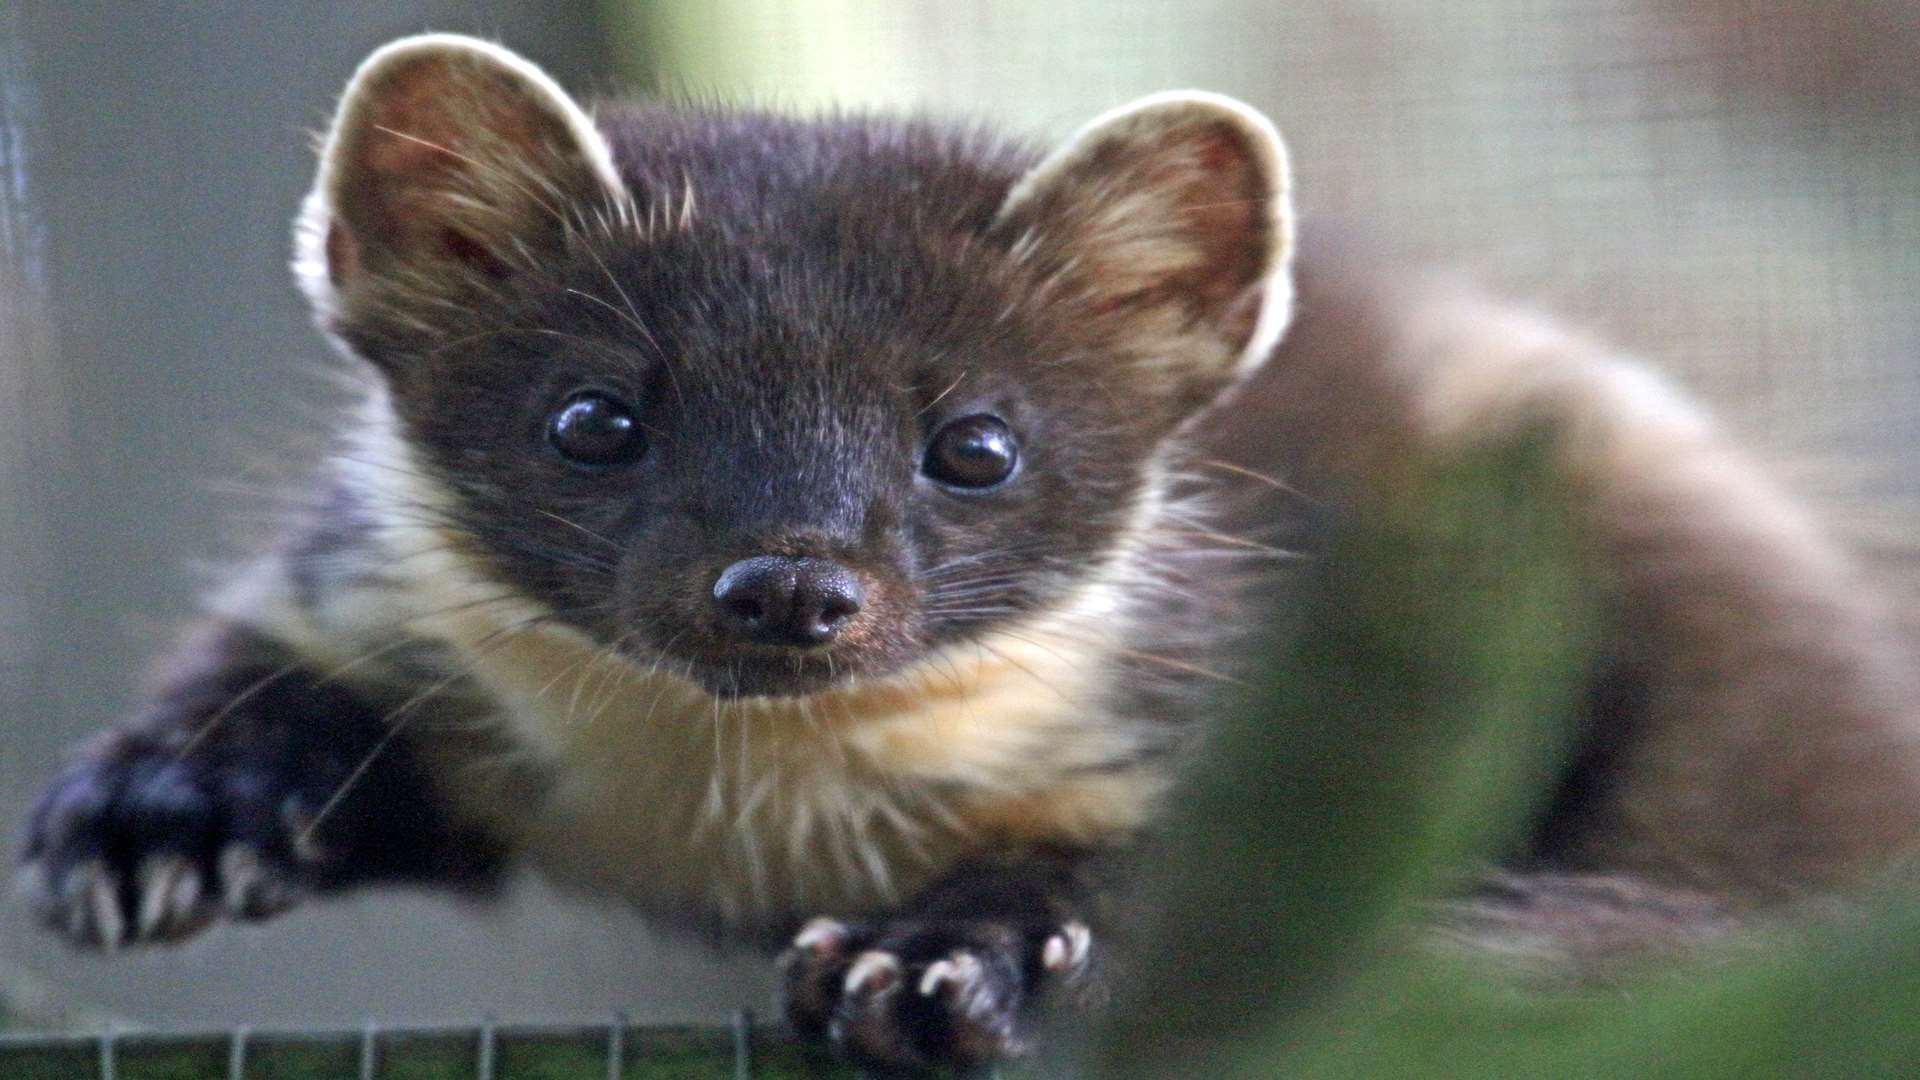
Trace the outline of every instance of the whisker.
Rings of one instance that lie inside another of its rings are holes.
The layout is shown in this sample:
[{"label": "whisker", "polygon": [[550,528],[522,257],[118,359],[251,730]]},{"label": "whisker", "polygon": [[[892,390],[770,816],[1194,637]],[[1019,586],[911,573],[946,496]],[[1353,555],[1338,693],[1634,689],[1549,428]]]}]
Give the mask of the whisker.
[{"label": "whisker", "polygon": [[594,539],[603,543],[617,551],[623,550],[619,544],[591,529],[561,515],[542,508],[536,508],[536,512],[553,520],[577,530]]},{"label": "whisker", "polygon": [[925,406],[916,412],[915,417],[923,415],[938,405],[940,401],[952,393],[970,375],[970,370],[963,370],[946,389],[936,396]]}]

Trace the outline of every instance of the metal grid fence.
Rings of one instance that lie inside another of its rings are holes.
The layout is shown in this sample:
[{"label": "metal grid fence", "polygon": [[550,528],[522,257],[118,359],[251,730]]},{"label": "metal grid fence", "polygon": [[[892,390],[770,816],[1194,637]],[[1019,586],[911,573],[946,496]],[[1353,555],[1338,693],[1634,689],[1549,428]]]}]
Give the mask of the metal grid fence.
[{"label": "metal grid fence", "polygon": [[503,1025],[489,1020],[473,1026],[366,1026],[358,1030],[278,1030],[241,1027],[220,1032],[160,1032],[107,1028],[92,1034],[0,1034],[0,1076],[8,1080],[486,1080],[695,1080],[771,1080],[858,1076],[795,1040],[781,1027],[756,1024],[744,1009],[725,1026],[634,1025],[623,1013],[600,1025]]}]

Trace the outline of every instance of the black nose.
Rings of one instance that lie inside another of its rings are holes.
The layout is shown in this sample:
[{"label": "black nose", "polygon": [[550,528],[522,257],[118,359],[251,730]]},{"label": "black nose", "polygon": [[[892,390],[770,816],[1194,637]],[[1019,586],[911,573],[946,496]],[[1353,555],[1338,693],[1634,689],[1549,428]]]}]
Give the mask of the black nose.
[{"label": "black nose", "polygon": [[855,573],[842,565],[823,559],[762,556],[742,560],[727,567],[714,583],[713,596],[723,625],[730,633],[756,643],[802,647],[823,645],[835,639],[861,609],[865,594]]}]

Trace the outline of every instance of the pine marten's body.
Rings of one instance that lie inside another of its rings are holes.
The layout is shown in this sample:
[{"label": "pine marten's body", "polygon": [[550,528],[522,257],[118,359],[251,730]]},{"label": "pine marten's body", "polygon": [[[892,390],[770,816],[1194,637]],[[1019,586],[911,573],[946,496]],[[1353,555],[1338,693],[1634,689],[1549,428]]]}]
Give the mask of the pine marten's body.
[{"label": "pine marten's body", "polygon": [[138,721],[96,743],[47,796],[30,829],[27,879],[53,926],[93,945],[180,938],[221,917],[260,918],[310,893],[390,880],[484,889],[511,857],[679,922],[762,941],[799,933],[786,961],[793,1018],[870,1064],[984,1061],[1019,1049],[1027,1007],[1050,987],[1094,984],[1108,876],[1154,819],[1243,628],[1284,600],[1285,552],[1219,529],[1224,504],[1290,546],[1311,547],[1311,497],[1365,498],[1426,455],[1543,419],[1604,569],[1615,629],[1587,742],[1531,857],[1564,876],[1528,878],[1479,912],[1485,934],[1563,927],[1568,948],[1633,938],[1635,899],[1710,892],[1733,908],[1852,879],[1905,847],[1920,811],[1904,667],[1822,540],[1650,377],[1548,327],[1440,286],[1399,282],[1309,243],[1294,330],[1293,229],[1278,138],[1256,113],[1209,95],[1163,95],[1101,119],[1053,156],[916,124],[632,106],[588,116],[524,60],[468,39],[430,37],[382,49],[349,86],[300,229],[299,271],[327,330],[374,375],[304,524],[228,593]]}]

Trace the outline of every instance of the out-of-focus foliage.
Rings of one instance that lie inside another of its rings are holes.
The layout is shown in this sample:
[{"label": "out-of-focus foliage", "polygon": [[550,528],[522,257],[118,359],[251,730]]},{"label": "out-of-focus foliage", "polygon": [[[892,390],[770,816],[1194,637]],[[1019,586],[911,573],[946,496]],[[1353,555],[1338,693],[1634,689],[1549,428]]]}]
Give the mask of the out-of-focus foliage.
[{"label": "out-of-focus foliage", "polygon": [[1117,1058],[1152,1076],[1227,1036],[1238,1043],[1270,1028],[1278,1017],[1299,1017],[1341,986],[1407,904],[1454,884],[1444,875],[1504,840],[1527,812],[1560,747],[1578,688],[1587,623],[1574,532],[1535,446],[1438,468],[1354,520],[1319,567],[1265,677],[1254,685],[1184,792],[1149,903],[1154,918],[1141,937],[1156,958],[1122,990]]},{"label": "out-of-focus foliage", "polygon": [[1286,645],[1198,771],[1154,880],[1157,921],[1141,942],[1151,953],[1112,1019],[1089,1072],[1102,1077],[1475,1077],[1762,1078],[1915,1076],[1920,1063],[1920,904],[1891,895],[1876,919],[1741,942],[1739,951],[1647,975],[1640,982],[1583,992],[1527,987],[1418,943],[1418,903],[1503,842],[1553,779],[1545,764],[1566,739],[1591,618],[1581,584],[1579,544],[1539,457],[1524,450],[1484,456],[1436,471],[1375,517],[1357,522],[1326,562]]}]

